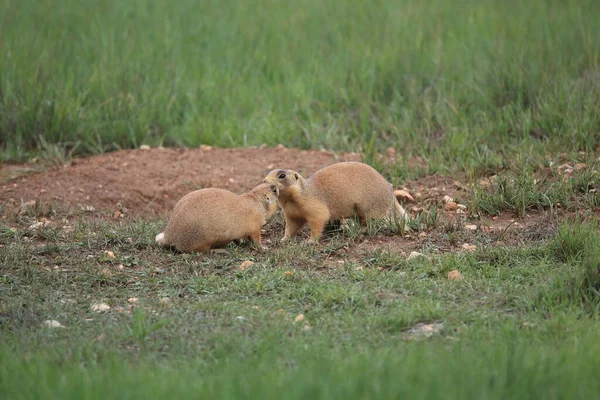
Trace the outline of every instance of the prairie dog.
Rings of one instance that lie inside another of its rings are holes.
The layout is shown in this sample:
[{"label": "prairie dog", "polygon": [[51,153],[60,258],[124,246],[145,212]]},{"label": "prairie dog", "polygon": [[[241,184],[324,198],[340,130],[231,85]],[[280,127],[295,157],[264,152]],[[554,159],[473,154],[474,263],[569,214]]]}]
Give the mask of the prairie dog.
[{"label": "prairie dog", "polygon": [[261,236],[261,227],[266,224],[277,210],[278,204],[278,190],[277,185],[262,183],[247,193],[239,195],[224,189],[210,188],[193,191],[182,197],[176,204],[165,231],[157,235],[155,240],[159,245],[172,246],[183,252],[204,252],[216,247],[221,247],[235,240],[248,237],[257,246],[264,249],[260,244]]},{"label": "prairie dog", "polygon": [[398,202],[393,193],[393,187],[385,178],[369,165],[358,162],[341,162],[320,169],[311,176],[305,179],[298,172],[291,170],[279,169],[270,171],[263,182],[277,184],[279,189],[279,202],[284,211],[285,219],[285,232],[282,241],[286,241],[297,233],[307,221],[310,227],[310,241],[314,242],[319,239],[327,222],[331,220],[345,219],[357,215],[363,225],[370,219],[387,218],[392,220],[395,216],[405,223],[407,215],[404,209]]}]

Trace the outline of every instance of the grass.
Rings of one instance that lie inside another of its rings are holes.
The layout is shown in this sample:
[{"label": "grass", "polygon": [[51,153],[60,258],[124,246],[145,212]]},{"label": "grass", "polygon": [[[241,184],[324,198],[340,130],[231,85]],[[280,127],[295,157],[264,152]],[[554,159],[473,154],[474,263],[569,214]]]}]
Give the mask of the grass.
[{"label": "grass", "polygon": [[600,129],[598,77],[600,40],[600,6],[594,1],[539,0],[520,2],[430,0],[423,2],[397,0],[359,1],[349,7],[340,1],[266,2],[231,1],[224,5],[213,3],[149,1],[63,2],[2,0],[0,8],[0,122],[0,140],[3,160],[19,160],[44,151],[62,156],[95,153],[147,144],[240,146],[284,143],[291,146],[354,150],[369,143],[379,150],[391,144],[405,156],[420,155],[429,161],[432,172],[462,169],[485,175],[518,153],[595,150]]},{"label": "grass", "polygon": [[[246,146],[263,144],[358,151],[396,186],[429,173],[452,174],[468,186],[455,200],[467,205],[468,215],[447,213],[434,197],[420,200],[423,210],[410,221],[411,233],[397,241],[398,227],[381,223],[330,227],[317,247],[297,242],[277,244],[283,228],[280,216],[267,228],[268,253],[235,244],[209,255],[176,254],[155,246],[153,240],[166,221],[127,217],[116,221],[101,211],[83,211],[41,202],[14,210],[10,204],[0,204],[0,398],[170,398],[174,396],[218,398],[459,398],[463,399],[600,398],[596,372],[600,366],[599,180],[598,175],[600,4],[590,0],[475,1],[409,0],[276,2],[108,1],[103,2],[0,0],[0,161],[37,160],[57,167],[73,157],[148,144],[172,146]],[[399,153],[395,164],[380,156],[389,145]],[[62,329],[43,326],[48,319],[60,322]],[[460,250],[463,242],[478,246],[474,252]],[[102,313],[92,310],[100,302],[111,307]],[[457,270],[464,278],[450,281],[448,273]],[[418,167],[408,167],[410,157],[421,157]],[[405,254],[415,250],[425,255],[409,260]],[[238,266],[247,259],[255,263],[243,271]]]},{"label": "grass", "polygon": [[[471,194],[469,201],[471,210],[488,214],[498,214],[506,210],[510,210],[518,216],[523,216],[531,211],[540,210],[551,210],[555,212],[559,209],[574,211],[597,209],[600,205],[600,195],[597,190],[600,184],[597,168],[597,161],[589,161],[585,163],[567,163],[557,166],[544,167],[540,165],[534,167],[530,162],[522,161],[516,166],[509,167],[488,179],[483,179],[472,187]],[[580,166],[580,171],[575,171],[576,165]]]},{"label": "grass", "polygon": [[[187,396],[200,393],[207,397],[240,398],[275,397],[297,398],[366,397],[390,398],[402,395],[413,398],[527,398],[536,395],[565,398],[596,397],[600,389],[591,376],[598,365],[598,280],[590,266],[600,248],[595,219],[561,226],[551,238],[531,241],[520,247],[494,245],[494,234],[468,233],[479,249],[472,253],[437,253],[426,246],[421,250],[429,257],[409,260],[398,252],[385,251],[385,246],[349,253],[347,249],[371,237],[382,237],[379,231],[329,231],[320,246],[307,246],[297,241],[260,253],[245,245],[230,245],[225,253],[215,253],[209,256],[178,254],[153,246],[153,235],[164,225],[162,221],[89,219],[52,209],[50,219],[68,218],[67,225],[29,228],[37,213],[50,215],[43,205],[29,214],[10,216],[0,238],[0,334],[3,344],[0,354],[0,394],[4,398],[102,398]],[[440,243],[449,239],[445,225],[430,225],[430,234]],[[280,233],[281,221],[276,218],[265,237],[275,239]],[[42,328],[43,320],[58,320],[65,328]],[[92,304],[107,303],[112,309],[100,313],[92,311]],[[449,270],[460,270],[463,280],[447,280]],[[432,329],[431,337],[417,334],[422,323]],[[237,268],[244,259],[256,262],[243,271]]]}]

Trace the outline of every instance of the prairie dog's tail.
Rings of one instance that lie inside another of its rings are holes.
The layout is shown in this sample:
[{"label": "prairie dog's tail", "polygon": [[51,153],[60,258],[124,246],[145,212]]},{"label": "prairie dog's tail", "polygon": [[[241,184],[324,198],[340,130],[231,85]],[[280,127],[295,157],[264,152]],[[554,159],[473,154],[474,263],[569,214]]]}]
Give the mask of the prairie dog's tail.
[{"label": "prairie dog's tail", "polygon": [[162,232],[158,234],[155,239],[156,243],[160,245],[165,245],[166,243],[164,232]]},{"label": "prairie dog's tail", "polygon": [[404,208],[401,206],[397,199],[396,198],[394,203],[396,216],[404,222],[407,222],[408,220],[408,215]]},{"label": "prairie dog's tail", "polygon": [[406,211],[398,201],[396,197],[393,200],[394,206],[390,216],[391,221],[395,221],[395,223],[399,223],[402,230],[405,231],[410,231],[409,222],[410,222],[409,215]]}]

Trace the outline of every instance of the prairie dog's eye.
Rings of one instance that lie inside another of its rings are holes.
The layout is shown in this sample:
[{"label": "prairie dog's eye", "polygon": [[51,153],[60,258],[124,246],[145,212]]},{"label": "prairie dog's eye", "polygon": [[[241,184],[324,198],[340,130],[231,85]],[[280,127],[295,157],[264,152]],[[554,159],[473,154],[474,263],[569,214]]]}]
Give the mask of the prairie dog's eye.
[{"label": "prairie dog's eye", "polygon": [[278,177],[278,179],[284,179],[286,178],[286,174],[285,173],[281,173]]}]

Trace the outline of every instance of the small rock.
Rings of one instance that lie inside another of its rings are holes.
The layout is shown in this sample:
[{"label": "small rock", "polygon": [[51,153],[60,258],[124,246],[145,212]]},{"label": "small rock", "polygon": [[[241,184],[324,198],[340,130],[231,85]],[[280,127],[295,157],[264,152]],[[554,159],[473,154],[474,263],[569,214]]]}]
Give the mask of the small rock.
[{"label": "small rock", "polygon": [[389,158],[395,158],[397,153],[396,151],[397,150],[392,147],[388,147],[386,150],[386,153]]},{"label": "small rock", "polygon": [[461,273],[457,270],[453,270],[448,273],[448,279],[451,280],[461,280],[463,277]]},{"label": "small rock", "polygon": [[448,203],[454,202],[454,199],[451,197],[447,195],[446,194],[443,198],[443,202],[447,204]]},{"label": "small rock", "polygon": [[485,178],[481,178],[479,181],[479,185],[485,188],[489,187],[491,183],[489,179]]},{"label": "small rock", "polygon": [[457,203],[453,202],[447,202],[445,205],[445,210],[448,211],[453,211],[457,210],[458,207]]},{"label": "small rock", "polygon": [[102,333],[94,339],[93,338],[92,342],[100,342],[104,340],[105,339],[105,335],[106,334]]},{"label": "small rock", "polygon": [[402,201],[406,201],[410,202],[415,203],[415,201],[413,197],[407,191],[403,190],[395,190],[394,192],[394,196],[397,198],[401,199]]},{"label": "small rock", "polygon": [[127,299],[128,303],[133,304],[137,302],[138,302],[138,298],[134,297],[129,298]]},{"label": "small rock", "polygon": [[293,274],[292,271],[286,271],[285,270],[284,275],[288,277],[292,275]]},{"label": "small rock", "polygon": [[414,326],[409,329],[404,331],[404,333],[407,337],[411,339],[415,339],[421,337],[425,337],[427,338],[432,336],[435,334],[440,332],[443,327],[443,323],[434,323],[426,324],[421,322],[414,325]]},{"label": "small rock", "polygon": [[425,232],[420,232],[418,235],[418,237],[423,238],[427,237],[427,233]]},{"label": "small rock", "polygon": [[245,260],[247,261],[243,261],[239,266],[238,269],[243,271],[254,264],[254,262],[249,260]]},{"label": "small rock", "polygon": [[412,260],[419,257],[423,257],[425,256],[421,253],[414,251],[412,252],[411,252],[407,258],[408,261]]},{"label": "small rock", "polygon": [[30,230],[36,230],[40,228],[48,226],[50,223],[50,221],[43,219],[44,220],[37,221],[32,224],[27,228]]},{"label": "small rock", "polygon": [[171,299],[170,301],[170,298],[166,297],[162,298],[161,298],[159,302],[165,304],[170,303]]},{"label": "small rock", "polygon": [[242,321],[246,319],[244,316],[237,316],[236,319]]},{"label": "small rock", "polygon": [[308,331],[312,329],[312,327],[308,324],[306,324],[302,329],[302,331]]},{"label": "small rock", "polygon": [[282,144],[277,144],[279,145],[275,146],[275,149],[278,150],[286,150],[286,147]]},{"label": "small rock", "polygon": [[295,323],[304,321],[305,318],[303,314],[298,314],[295,319],[294,321]]},{"label": "small rock", "polygon": [[212,151],[213,149],[213,147],[209,145],[201,144],[199,148],[204,151]]},{"label": "small rock", "polygon": [[91,309],[92,311],[100,313],[100,312],[104,312],[110,310],[111,307],[107,304],[105,303],[102,303],[92,304]]},{"label": "small rock", "polygon": [[109,251],[105,251],[104,253],[106,254],[109,259],[114,259],[116,257],[114,253],[115,252]]},{"label": "small rock", "polygon": [[31,200],[24,203],[23,203],[22,207],[27,208],[31,208],[36,206],[37,202],[35,200]]},{"label": "small rock", "polygon": [[475,251],[477,248],[477,246],[468,244],[469,243],[464,243],[462,246],[463,249],[470,252],[473,251]]},{"label": "small rock", "polygon": [[462,204],[457,204],[457,208],[464,211],[467,209],[466,205]]},{"label": "small rock", "polygon": [[465,224],[465,229],[473,231],[476,231],[477,230],[477,226],[473,224],[467,224],[466,226]]},{"label": "small rock", "polygon": [[64,326],[59,322],[55,320],[47,320],[42,323],[43,328],[44,327],[51,328],[64,328]]},{"label": "small rock", "polygon": [[274,168],[274,164],[270,164],[266,166],[267,171],[268,170],[272,170]]},{"label": "small rock", "polygon": [[140,148],[140,150],[145,151],[149,151],[151,149],[149,145],[141,145]]}]

